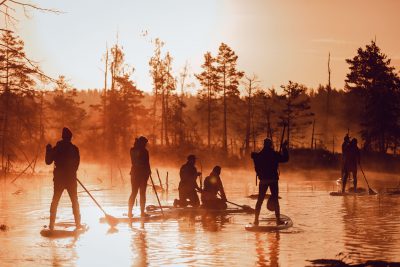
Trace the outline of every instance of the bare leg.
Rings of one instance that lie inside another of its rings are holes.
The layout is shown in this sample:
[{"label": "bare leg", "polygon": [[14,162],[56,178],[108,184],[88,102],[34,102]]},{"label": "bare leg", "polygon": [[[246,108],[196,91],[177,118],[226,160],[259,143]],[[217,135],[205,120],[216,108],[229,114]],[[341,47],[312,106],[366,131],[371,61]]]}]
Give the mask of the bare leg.
[{"label": "bare leg", "polygon": [[352,172],[353,176],[353,180],[354,192],[357,192],[357,172],[356,170]]},{"label": "bare leg", "polygon": [[257,225],[259,224],[259,216],[261,209],[262,204],[264,200],[268,187],[268,185],[267,184],[263,184],[259,183],[259,193],[257,203],[256,202],[255,215],[254,224]]},{"label": "bare leg", "polygon": [[347,181],[349,174],[349,173],[345,168],[342,180],[342,193],[346,192],[345,191]]},{"label": "bare leg", "polygon": [[142,216],[145,215],[146,196],[147,182],[147,180],[145,180],[141,182],[140,187],[140,204],[141,214]]},{"label": "bare leg", "polygon": [[139,189],[137,182],[135,181],[133,177],[132,176],[131,181],[132,191],[130,197],[129,196],[128,209],[128,217],[132,217],[132,211],[134,203],[135,200]]},{"label": "bare leg", "polygon": [[275,214],[277,225],[281,224],[283,223],[280,218],[280,213],[279,196],[279,186],[278,181],[275,182],[270,184],[271,196],[272,199],[273,197],[275,204]]},{"label": "bare leg", "polygon": [[58,204],[64,190],[64,187],[60,184],[56,182],[54,182],[54,191],[52,200],[50,208],[50,216],[49,229],[52,230],[54,229],[54,225],[56,217],[57,210]]},{"label": "bare leg", "polygon": [[69,185],[68,184],[67,191],[68,192],[72,205],[72,206],[74,217],[76,228],[81,228],[81,220],[80,209],[78,200],[77,189],[77,184],[75,181],[75,184]]}]

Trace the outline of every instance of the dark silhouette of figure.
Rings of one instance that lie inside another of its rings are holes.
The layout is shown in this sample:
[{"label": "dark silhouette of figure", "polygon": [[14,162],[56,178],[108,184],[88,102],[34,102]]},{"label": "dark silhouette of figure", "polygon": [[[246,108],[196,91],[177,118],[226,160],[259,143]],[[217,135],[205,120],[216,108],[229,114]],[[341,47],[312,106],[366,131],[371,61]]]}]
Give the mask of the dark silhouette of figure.
[{"label": "dark silhouette of figure", "polygon": [[357,192],[357,166],[360,162],[360,151],[357,145],[357,139],[353,138],[349,144],[347,146],[344,153],[345,153],[344,162],[344,168],[342,182],[342,192],[345,192],[346,183],[350,173],[350,171],[353,175],[353,180],[354,192]]},{"label": "dark silhouette of figure", "polygon": [[53,180],[54,184],[54,191],[50,209],[50,218],[49,229],[53,231],[57,210],[58,204],[64,190],[66,189],[72,202],[72,206],[76,228],[78,229],[82,227],[77,191],[77,172],[80,162],[80,158],[79,149],[71,143],[72,133],[68,128],[63,128],[62,133],[62,140],[58,141],[55,147],[52,147],[50,143],[46,147],[45,161],[48,166],[54,162]]},{"label": "dark silhouette of figure", "polygon": [[258,226],[259,220],[259,216],[262,204],[269,186],[271,193],[270,199],[274,202],[275,213],[277,225],[285,223],[280,220],[280,208],[278,199],[279,195],[279,188],[278,184],[279,176],[278,169],[279,163],[287,162],[289,159],[288,149],[287,146],[288,144],[286,140],[282,145],[282,153],[274,151],[272,141],[272,140],[268,138],[264,140],[264,147],[259,153],[253,152],[250,154],[254,162],[257,175],[260,181],[259,184],[259,192],[258,199],[256,205],[255,217],[254,224]]},{"label": "dark silhouette of figure", "polygon": [[187,162],[181,167],[180,172],[180,180],[178,188],[179,192],[179,200],[177,199],[174,200],[174,206],[185,207],[189,205],[193,207],[197,207],[200,205],[200,201],[196,191],[201,191],[201,189],[197,183],[197,177],[202,174],[196,170],[195,164],[196,160],[195,155],[189,155],[187,158]]},{"label": "dark silhouette of figure", "polygon": [[131,182],[132,192],[129,199],[128,210],[128,217],[132,217],[132,209],[138,192],[140,189],[140,201],[141,217],[146,216],[145,209],[146,199],[146,195],[147,183],[151,172],[149,160],[149,154],[146,148],[148,141],[146,137],[141,136],[141,137],[135,139],[134,146],[130,149],[131,165]]},{"label": "dark silhouette of figure", "polygon": [[348,134],[346,134],[343,141],[342,146],[342,176],[343,178],[344,173],[344,169],[345,169],[344,165],[345,165],[346,154],[347,148],[350,143],[350,138]]},{"label": "dark silhouette of figure", "polygon": [[[216,209],[220,210],[228,208],[226,202],[227,200],[223,186],[220,176],[221,170],[221,166],[215,166],[209,176],[206,177],[204,181],[204,187],[202,191],[201,198],[202,204],[204,208],[211,209]],[[222,198],[218,198],[218,194],[219,192]]]}]

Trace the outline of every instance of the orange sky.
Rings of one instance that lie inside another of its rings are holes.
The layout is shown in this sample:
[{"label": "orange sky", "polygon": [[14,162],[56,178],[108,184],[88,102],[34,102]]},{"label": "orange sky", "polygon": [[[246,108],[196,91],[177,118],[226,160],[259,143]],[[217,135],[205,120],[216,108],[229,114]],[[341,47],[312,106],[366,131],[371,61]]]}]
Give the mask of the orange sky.
[{"label": "orange sky", "polygon": [[[45,72],[52,76],[65,75],[73,85],[79,88],[99,88],[103,86],[101,58],[107,42],[110,46],[115,40],[118,31],[119,41],[126,53],[127,60],[136,70],[133,77],[141,88],[147,91],[151,90],[151,80],[148,73],[148,61],[152,54],[151,38],[159,37],[166,42],[165,50],[169,50],[174,58],[174,68],[177,74],[187,60],[193,71],[198,72],[204,53],[209,50],[215,54],[220,43],[225,42],[233,48],[239,56],[239,67],[250,75],[254,73],[258,75],[264,87],[278,86],[291,80],[315,87],[320,83],[327,83],[327,55],[331,52],[332,84],[342,89],[348,68],[344,58],[354,57],[357,47],[364,46],[376,37],[377,43],[387,55],[393,59],[393,63],[400,71],[400,38],[399,34],[400,18],[400,0],[363,1],[339,0],[334,1],[314,0],[279,1],[259,0],[204,0],[200,1],[182,0],[129,0],[121,1],[87,0],[83,1],[37,0],[36,3],[44,7],[56,8],[66,13],[59,15],[37,12],[33,13],[31,19],[21,18],[17,31],[25,41],[27,54],[40,63]],[[140,35],[144,29],[150,33],[146,38]]]}]

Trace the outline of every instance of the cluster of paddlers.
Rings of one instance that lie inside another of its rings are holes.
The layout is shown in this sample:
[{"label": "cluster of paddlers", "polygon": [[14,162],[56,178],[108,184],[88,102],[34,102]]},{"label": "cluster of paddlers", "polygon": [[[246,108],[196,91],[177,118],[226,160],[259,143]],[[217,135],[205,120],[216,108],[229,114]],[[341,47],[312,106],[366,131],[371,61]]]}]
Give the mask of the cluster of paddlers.
[{"label": "cluster of paddlers", "polygon": [[361,166],[361,161],[360,150],[357,144],[358,142],[356,138],[350,139],[349,134],[346,134],[343,141],[342,146],[342,175],[338,182],[341,186],[341,194],[345,194],[347,181],[351,172],[352,174],[353,187],[348,190],[352,193],[362,193],[357,187],[357,170],[359,166],[368,187],[368,194],[376,194],[376,192],[370,188],[368,181],[363,170]]},{"label": "cluster of paddlers", "polygon": [[[268,210],[275,211],[275,218],[277,226],[286,224],[287,220],[281,218],[279,202],[279,187],[278,182],[279,178],[278,163],[287,162],[289,158],[287,142],[283,142],[284,127],[279,151],[274,150],[272,140],[268,138],[264,140],[264,146],[261,151],[251,153],[259,183],[259,192],[255,210],[248,206],[238,204],[228,201],[224,189],[221,179],[221,167],[216,165],[204,180],[203,186],[197,184],[197,178],[203,174],[196,169],[196,155],[188,155],[187,162],[180,167],[179,198],[174,200],[173,209],[185,209],[189,208],[194,210],[201,209],[207,211],[225,211],[228,203],[238,206],[244,210],[254,212],[255,216],[253,225],[258,226],[261,207],[269,187],[271,192],[267,205]],[[103,212],[107,223],[114,225],[118,223],[118,219],[108,214],[104,210],[77,177],[77,172],[80,161],[79,149],[72,142],[72,132],[67,128],[62,129],[62,138],[53,148],[49,143],[46,147],[45,162],[49,165],[54,162],[54,192],[50,209],[50,215],[49,230],[54,230],[55,221],[58,203],[63,192],[66,188],[71,200],[76,229],[82,228],[77,192],[77,184],[79,183]],[[146,211],[146,191],[149,178],[156,194],[160,210],[163,214],[163,207],[160,203],[151,173],[149,153],[146,147],[148,142],[147,138],[141,136],[136,138],[133,146],[130,150],[131,164],[131,180],[132,192],[129,198],[128,207],[128,220],[133,218],[132,209],[138,193],[140,193],[140,218],[146,219],[150,216]],[[201,195],[200,200],[197,193]]]}]

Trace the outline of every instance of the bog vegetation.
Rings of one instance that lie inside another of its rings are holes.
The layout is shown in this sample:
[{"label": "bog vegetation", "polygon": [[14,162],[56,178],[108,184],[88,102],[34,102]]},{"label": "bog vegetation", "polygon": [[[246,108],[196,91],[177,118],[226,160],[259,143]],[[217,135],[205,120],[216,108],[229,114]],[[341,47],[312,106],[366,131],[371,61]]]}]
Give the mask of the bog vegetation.
[{"label": "bog vegetation", "polygon": [[18,163],[28,164],[34,169],[37,162],[42,162],[45,144],[58,140],[62,127],[68,126],[74,134],[74,141],[80,148],[83,159],[104,162],[125,162],[129,159],[128,152],[136,136],[145,135],[150,141],[150,149],[161,158],[172,159],[175,154],[184,156],[191,151],[196,151],[207,157],[224,157],[237,163],[239,159],[260,148],[265,137],[270,137],[278,147],[283,124],[287,126],[286,136],[292,149],[311,151],[333,155],[340,147],[343,137],[349,130],[351,135],[360,137],[364,152],[396,155],[400,139],[400,81],[397,70],[391,66],[391,62],[374,41],[355,51],[354,57],[346,60],[349,66],[344,88],[332,88],[330,84],[330,62],[327,56],[327,80],[315,89],[291,80],[277,88],[265,88],[256,76],[238,68],[239,55],[227,44],[221,42],[215,53],[205,51],[200,73],[192,73],[188,64],[180,69],[174,66],[173,55],[164,49],[164,42],[159,39],[153,40],[154,52],[149,61],[149,73],[153,82],[153,88],[138,88],[132,77],[135,62],[126,62],[124,48],[116,43],[99,56],[104,62],[104,87],[95,89],[75,88],[68,77],[62,76],[55,79],[47,76],[24,52],[24,42],[13,31],[3,30],[0,39],[0,137],[1,165],[3,172],[9,171]]}]

